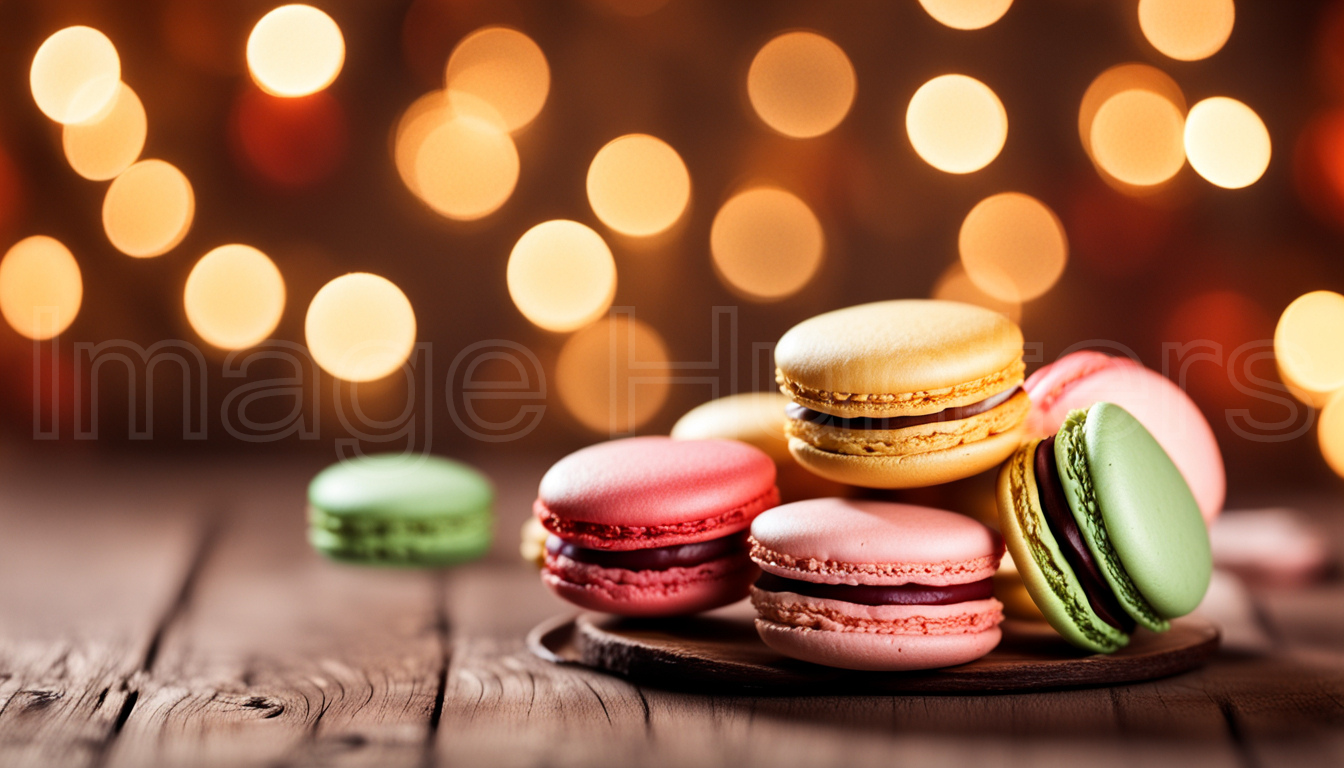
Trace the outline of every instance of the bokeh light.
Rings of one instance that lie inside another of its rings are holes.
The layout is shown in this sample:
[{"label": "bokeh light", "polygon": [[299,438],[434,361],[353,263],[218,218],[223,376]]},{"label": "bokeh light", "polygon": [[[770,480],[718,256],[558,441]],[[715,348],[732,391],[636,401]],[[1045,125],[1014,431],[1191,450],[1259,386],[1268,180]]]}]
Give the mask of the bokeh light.
[{"label": "bokeh light", "polygon": [[1120,92],[1104,102],[1095,114],[1091,128],[1091,145],[1094,161],[1105,173],[1126,184],[1137,186],[1155,186],[1174,177],[1185,163],[1184,140],[1184,118],[1176,105],[1163,96],[1149,90],[1133,89]]},{"label": "bokeh light", "polygon": [[1127,63],[1111,67],[1101,73],[1090,83],[1080,103],[1078,128],[1081,142],[1086,153],[1095,161],[1092,145],[1093,122],[1100,108],[1117,95],[1131,90],[1145,90],[1161,96],[1171,103],[1179,114],[1185,115],[1187,102],[1179,85],[1167,74],[1147,64]]},{"label": "bokeh light", "polygon": [[267,184],[286,189],[306,188],[330,178],[345,159],[348,148],[347,120],[343,107],[330,93],[322,92],[303,97],[277,98],[249,86],[238,95],[231,114],[233,148],[246,167]]},{"label": "bokeh light", "polygon": [[950,265],[937,280],[930,296],[935,299],[961,302],[984,307],[999,312],[1015,322],[1021,321],[1022,308],[1019,302],[1000,299],[984,291],[969,277],[959,260]]},{"label": "bokeh light", "polygon": [[248,245],[230,244],[213,249],[200,259],[189,274],[184,291],[185,312],[191,326],[207,343],[223,349],[234,350],[248,348],[268,338],[280,321],[285,306],[286,294],[284,281],[278,268],[264,253]]},{"label": "bokeh light", "polygon": [[455,113],[431,113],[419,123],[429,129],[408,139],[417,141],[412,162],[413,190],[424,202],[441,215],[456,220],[476,220],[496,211],[509,199],[517,183],[520,165],[516,147],[510,135],[492,122],[475,115]]},{"label": "bokeh light", "polygon": [[1005,144],[1008,127],[1006,111],[995,93],[983,83],[968,76],[954,74],[936,77],[920,87],[911,99],[906,114],[906,130],[910,141],[917,154],[933,167],[946,172],[960,174],[974,172],[986,166],[995,159]]},{"label": "bokeh light", "polygon": [[967,215],[960,229],[958,244],[962,264],[972,282],[983,291],[1001,301],[1024,302],[1039,296],[1053,286],[1063,272],[1067,260],[1068,248],[1063,226],[1053,211],[1037,199],[1023,193],[1009,192],[994,195],[981,201]]},{"label": "bokeh light", "polygon": [[550,70],[544,53],[532,39],[520,31],[507,27],[493,26],[477,30],[461,40],[450,55],[445,72],[446,90],[470,94],[490,104],[503,119],[508,131],[516,131],[532,122],[544,106],[550,87]]},{"label": "bokeh light", "polygon": [[321,288],[312,299],[305,318],[305,336],[310,353],[321,368],[337,378],[353,382],[373,381],[393,373],[408,359],[414,348],[416,335],[416,318],[409,300],[395,284],[383,277],[367,273],[352,273],[334,279]]},{"label": "bokeh light", "polygon": [[194,217],[195,202],[192,185],[178,168],[162,160],[153,159],[137,162],[117,177],[106,191],[102,212],[103,226],[109,240],[120,252],[139,258],[158,256],[174,248],[188,233]]},{"label": "bokeh light", "polygon": [[1330,468],[1341,477],[1344,477],[1344,388],[1334,394],[1323,408],[1318,423],[1318,438],[1322,454]]},{"label": "bokeh light", "polygon": [[73,26],[58,31],[44,41],[34,56],[30,72],[30,89],[39,109],[52,120],[64,124],[80,123],[94,119],[110,105],[120,89],[121,70],[119,56],[113,43],[100,31],[86,26]]},{"label": "bokeh light", "polygon": [[1282,313],[1275,329],[1274,340],[1275,355],[1281,376],[1297,395],[1315,407],[1322,407],[1332,394],[1344,387],[1344,296],[1331,291],[1319,290],[1301,296],[1288,305]]},{"label": "bokeh light", "polygon": [[610,250],[599,234],[583,224],[566,220],[552,220],[534,226],[521,237],[510,254],[506,272],[508,291],[519,311],[532,323],[548,331],[569,332],[588,325],[603,315],[611,305],[616,289],[616,265]]},{"label": "bokeh light", "polygon": [[724,203],[714,218],[710,235],[711,254],[717,273],[728,286],[754,300],[771,301],[782,299],[795,293],[808,283],[821,264],[825,249],[825,239],[821,223],[806,203],[788,191],[775,187],[766,186],[749,189],[737,194]]},{"label": "bokeh light", "polygon": [[686,209],[691,192],[689,171],[677,151],[657,137],[641,134],[630,134],[614,139],[599,150],[589,167],[586,184],[588,198],[594,212],[603,223],[620,233],[633,236],[649,236],[665,231],[675,223]]},{"label": "bokeh light", "polygon": [[810,138],[829,132],[843,120],[852,105],[856,90],[856,78],[854,68],[843,50],[831,40],[815,33],[800,31],[782,34],[769,41],[758,51],[749,68],[747,79],[748,97],[755,111],[768,126],[786,136],[797,138]]},{"label": "bokeh light", "polygon": [[1235,11],[1233,0],[1138,0],[1138,19],[1143,35],[1158,51],[1173,59],[1191,61],[1207,58],[1221,49],[1231,34],[1234,25]]},{"label": "bokeh light", "polygon": [[114,178],[137,160],[145,143],[147,131],[147,117],[141,101],[131,88],[122,83],[117,95],[109,108],[92,121],[63,126],[62,140],[65,157],[75,172],[90,180],[101,181]]},{"label": "bokeh light", "polygon": [[29,339],[42,340],[52,338],[67,329],[79,312],[83,294],[81,271],[71,252],[59,241],[47,236],[31,236],[13,245],[0,261],[0,312],[15,331]]},{"label": "bokeh light", "polygon": [[1012,0],[919,0],[920,4],[929,15],[941,24],[955,29],[966,30],[980,29],[989,26],[1001,18],[1012,4]]},{"label": "bokeh light", "polygon": [[562,347],[556,365],[556,387],[562,404],[584,427],[601,434],[622,434],[638,428],[655,416],[665,401],[669,390],[669,358],[666,345],[654,329],[631,317],[622,315],[599,321],[573,335]]},{"label": "bokeh light", "polygon": [[246,56],[250,73],[260,88],[277,97],[298,97],[315,93],[327,87],[336,79],[344,63],[345,45],[340,28],[332,18],[319,9],[304,4],[291,4],[276,8],[261,18],[254,27],[247,41]]},{"label": "bokeh light", "polygon": [[1267,129],[1260,117],[1244,103],[1227,97],[1211,97],[1195,104],[1187,115],[1184,135],[1185,149],[1191,165],[1206,180],[1220,187],[1231,189],[1243,188],[1257,181],[1267,169],[1271,155],[1271,140]]}]

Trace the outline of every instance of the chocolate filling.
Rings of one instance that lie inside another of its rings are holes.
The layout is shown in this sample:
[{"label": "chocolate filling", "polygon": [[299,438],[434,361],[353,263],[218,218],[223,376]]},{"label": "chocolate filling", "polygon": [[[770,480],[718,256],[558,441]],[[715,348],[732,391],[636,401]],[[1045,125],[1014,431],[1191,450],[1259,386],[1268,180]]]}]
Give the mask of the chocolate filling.
[{"label": "chocolate filling", "polygon": [[892,586],[824,584],[784,578],[770,573],[763,573],[754,584],[759,589],[771,592],[791,592],[801,595],[871,606],[892,605],[945,605],[992,597],[992,583],[989,578],[969,583],[941,586],[911,584]]},{"label": "chocolate filling", "polygon": [[859,417],[855,418],[844,418],[816,411],[796,403],[786,405],[786,414],[789,418],[822,426],[856,430],[894,430],[926,424],[961,420],[984,413],[1006,402],[1022,390],[1021,386],[1017,386],[986,399],[972,404],[945,409],[939,412],[921,415],[880,418]]},{"label": "chocolate filling", "polygon": [[1136,623],[1123,608],[1104,578],[1069,507],[1054,456],[1055,435],[1037,444],[1034,466],[1042,509],[1047,526],[1059,545],[1062,553],[1077,577],[1093,611],[1106,623],[1127,633],[1134,631]]},{"label": "chocolate filling", "polygon": [[549,536],[546,543],[546,551],[552,556],[563,556],[576,561],[608,568],[617,568],[629,570],[667,570],[671,568],[696,566],[737,553],[745,553],[747,549],[746,539],[749,531],[742,531],[732,535],[708,541],[657,548],[627,551],[608,551],[585,548],[566,542],[554,535]]}]

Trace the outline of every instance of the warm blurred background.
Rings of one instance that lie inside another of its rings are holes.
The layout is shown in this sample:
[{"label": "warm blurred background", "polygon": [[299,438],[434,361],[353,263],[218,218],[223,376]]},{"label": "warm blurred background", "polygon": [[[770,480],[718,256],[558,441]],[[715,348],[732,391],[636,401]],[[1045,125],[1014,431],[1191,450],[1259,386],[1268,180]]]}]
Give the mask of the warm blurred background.
[{"label": "warm blurred background", "polygon": [[[0,450],[60,452],[322,452],[346,437],[465,456],[477,451],[558,453],[612,434],[665,431],[684,410],[714,396],[771,386],[769,346],[791,325],[821,311],[873,300],[934,295],[986,303],[1020,320],[1035,363],[1083,346],[1132,355],[1180,380],[1212,422],[1228,461],[1231,494],[1339,483],[1326,458],[1344,473],[1344,394],[1327,401],[1344,383],[1344,298],[1312,291],[1344,291],[1344,2],[1241,0],[1213,0],[920,0],[713,2],[709,0],[447,0],[314,2],[320,12],[253,0],[8,0],[0,7],[0,248],[10,252],[0,270]],[[189,361],[187,383],[178,362],[135,363],[140,349]],[[410,353],[411,375],[388,375]]]}]

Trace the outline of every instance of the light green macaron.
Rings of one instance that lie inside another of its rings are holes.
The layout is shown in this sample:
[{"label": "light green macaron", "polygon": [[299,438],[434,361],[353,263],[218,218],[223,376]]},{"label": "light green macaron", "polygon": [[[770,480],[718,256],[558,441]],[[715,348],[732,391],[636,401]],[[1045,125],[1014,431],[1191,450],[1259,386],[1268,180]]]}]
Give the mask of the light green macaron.
[{"label": "light green macaron", "polygon": [[309,540],[315,549],[334,560],[362,564],[416,567],[448,565],[481,557],[491,545],[493,490],[485,476],[470,466],[439,457],[417,454],[383,454],[359,457],[326,468],[311,481],[308,491]]},{"label": "light green macaron", "polygon": [[1188,614],[1199,605],[1211,580],[1212,564],[1208,532],[1188,484],[1164,450],[1138,420],[1118,405],[1100,402],[1089,409],[1070,412],[1055,442],[1055,457],[1069,505],[1089,547],[1126,612],[1141,625],[1158,632],[1169,628],[1168,619]]},{"label": "light green macaron", "polygon": [[1200,603],[1211,580],[1212,562],[1207,531],[1197,504],[1181,473],[1150,433],[1130,413],[1111,403],[1101,403],[1071,413],[1054,439],[1053,453],[1037,455],[1047,444],[1035,439],[1021,446],[1000,472],[998,495],[1002,533],[1029,593],[1049,623],[1072,643],[1094,651],[1112,652],[1128,643],[1128,630],[1135,625],[1159,632],[1170,628],[1169,620],[1192,612]]}]

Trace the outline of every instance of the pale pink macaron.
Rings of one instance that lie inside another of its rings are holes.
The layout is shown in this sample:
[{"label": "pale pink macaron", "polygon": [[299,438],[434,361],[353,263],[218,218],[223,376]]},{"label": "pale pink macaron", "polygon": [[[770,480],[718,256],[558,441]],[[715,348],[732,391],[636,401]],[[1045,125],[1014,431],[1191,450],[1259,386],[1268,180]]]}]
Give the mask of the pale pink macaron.
[{"label": "pale pink macaron", "polygon": [[583,608],[630,616],[668,616],[702,611],[743,599],[758,572],[746,553],[747,528],[758,514],[778,503],[774,463],[765,453],[744,443],[727,440],[673,440],[667,437],[639,437],[601,443],[573,453],[555,464],[542,479],[533,512],[548,532],[542,581],[562,598]]},{"label": "pale pink macaron", "polygon": [[758,614],[756,627],[764,643],[786,656],[834,667],[861,670],[917,670],[965,664],[986,654],[1000,642],[1003,605],[992,596],[992,581],[1005,547],[996,532],[965,516],[932,508],[883,502],[825,498],[787,504],[765,512],[751,525],[751,557],[764,572],[750,592]]},{"label": "pale pink macaron", "polygon": [[1133,415],[1154,437],[1181,471],[1199,506],[1206,524],[1211,523],[1221,512],[1226,493],[1226,479],[1223,459],[1210,425],[1197,406],[1184,391],[1169,379],[1128,358],[1116,357],[1093,351],[1080,351],[1068,355],[1036,371],[1023,385],[1032,402],[1027,422],[1028,437],[1044,438],[1056,433],[1071,410],[1089,407],[1097,402],[1109,402],[1120,406]]}]

